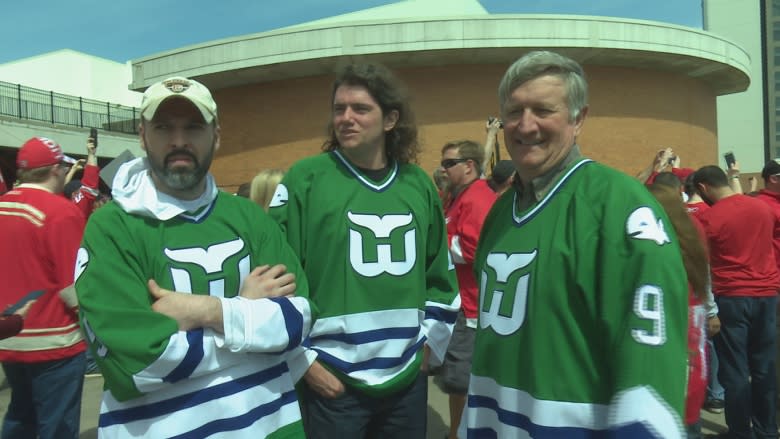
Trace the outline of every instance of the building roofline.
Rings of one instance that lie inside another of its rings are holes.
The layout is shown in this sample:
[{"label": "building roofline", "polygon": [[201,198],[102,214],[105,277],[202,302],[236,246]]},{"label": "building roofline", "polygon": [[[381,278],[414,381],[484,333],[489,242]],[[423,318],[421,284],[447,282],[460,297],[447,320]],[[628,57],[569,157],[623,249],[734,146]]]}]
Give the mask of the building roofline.
[{"label": "building roofline", "polygon": [[745,91],[750,83],[750,58],[745,50],[721,36],[697,29],[660,22],[595,16],[494,14],[485,16],[398,19],[303,25],[208,42],[132,60],[133,80],[130,89],[141,90],[155,82],[174,75],[194,77],[215,89],[293,78],[332,74],[339,66],[356,58],[380,62],[395,68],[450,64],[510,64],[526,51],[543,48],[559,51],[587,65],[619,66],[672,72],[700,79],[712,87],[716,95]]}]

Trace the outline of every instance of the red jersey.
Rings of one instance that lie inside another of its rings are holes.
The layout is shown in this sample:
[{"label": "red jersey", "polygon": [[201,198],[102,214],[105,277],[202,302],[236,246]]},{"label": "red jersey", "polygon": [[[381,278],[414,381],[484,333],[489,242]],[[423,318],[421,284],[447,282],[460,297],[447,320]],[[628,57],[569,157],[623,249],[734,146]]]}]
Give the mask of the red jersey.
[{"label": "red jersey", "polygon": [[473,319],[477,317],[477,306],[478,290],[473,270],[473,262],[479,236],[484,220],[497,197],[496,193],[491,189],[485,180],[477,179],[457,195],[446,208],[445,217],[447,225],[448,245],[456,271],[461,299],[461,307],[466,318]]},{"label": "red jersey", "polygon": [[73,283],[75,262],[85,225],[85,218],[73,203],[60,195],[56,195],[36,185],[23,185],[0,196],[0,268],[2,272],[3,286],[0,290],[0,309],[4,309],[31,292],[41,290],[45,292],[33,305],[25,318],[22,332],[16,336],[0,341],[0,361],[29,362],[39,362],[69,358],[85,350],[84,344],[76,313],[65,305],[59,295],[59,291]]},{"label": "red jersey", "polygon": [[769,191],[764,189],[759,191],[756,197],[757,198],[767,203],[774,213],[776,222],[775,223],[773,238],[775,257],[779,271],[780,269],[780,193]]},{"label": "red jersey", "polygon": [[688,380],[685,404],[685,424],[690,425],[698,421],[700,417],[700,411],[704,403],[708,378],[706,340],[706,312],[703,305],[691,292],[689,298],[688,350],[689,354],[688,363]]},{"label": "red jersey", "polygon": [[773,236],[776,225],[776,219],[774,214],[765,202],[740,194],[736,194],[720,200],[703,213],[699,218],[706,232],[710,256],[713,294],[724,296],[774,296],[780,288],[780,273],[774,257]]},{"label": "red jersey", "polygon": [[99,167],[95,165],[88,165],[85,166],[81,182],[82,183],[78,190],[73,193],[71,198],[72,200],[83,214],[85,218],[89,218],[94,209],[94,204],[99,193],[98,191],[99,177]]},{"label": "red jersey", "polygon": [[[696,297],[695,292],[689,282],[688,332],[688,379],[685,404],[685,425],[692,425],[700,419],[700,411],[705,400],[708,377],[706,339],[707,341],[706,328],[707,317],[705,308],[701,301]],[[706,240],[706,234],[700,222],[691,212],[688,213],[702,240]]]}]

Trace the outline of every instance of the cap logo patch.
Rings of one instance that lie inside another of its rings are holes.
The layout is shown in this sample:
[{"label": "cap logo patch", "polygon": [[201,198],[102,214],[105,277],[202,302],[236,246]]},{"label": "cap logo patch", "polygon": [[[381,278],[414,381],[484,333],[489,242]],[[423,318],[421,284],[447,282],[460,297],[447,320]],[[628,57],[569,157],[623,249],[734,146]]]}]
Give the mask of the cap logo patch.
[{"label": "cap logo patch", "polygon": [[37,137],[52,153],[57,159],[62,160],[62,153],[60,148],[57,143],[52,140],[48,138],[42,137]]},{"label": "cap logo patch", "polygon": [[181,93],[185,92],[189,88],[191,84],[189,81],[181,79],[171,79],[163,82],[163,86],[173,93]]}]

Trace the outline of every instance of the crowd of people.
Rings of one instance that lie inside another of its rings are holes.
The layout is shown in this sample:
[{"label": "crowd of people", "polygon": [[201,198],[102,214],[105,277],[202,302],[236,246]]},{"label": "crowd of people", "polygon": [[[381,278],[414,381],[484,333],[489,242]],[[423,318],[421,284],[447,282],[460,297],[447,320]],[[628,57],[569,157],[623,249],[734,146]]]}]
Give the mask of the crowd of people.
[{"label": "crowd of people", "polygon": [[[56,141],[39,136],[26,142],[17,154],[18,182],[0,197],[0,266],[9,274],[0,301],[7,310],[0,326],[0,357],[12,394],[0,437],[77,438],[87,349],[106,383],[99,414],[99,437],[193,437],[426,438],[428,378],[449,396],[449,439],[537,437],[700,438],[700,409],[724,410],[730,438],[777,437],[775,364],[777,292],[780,286],[780,164],[770,161],[763,170],[764,189],[742,194],[738,165],[682,168],[678,154],[666,147],[634,178],[585,157],[577,141],[588,115],[588,83],[578,62],[554,52],[534,50],[511,64],[498,85],[500,116],[487,121],[485,143],[467,139],[446,142],[432,180],[415,162],[421,148],[407,89],[388,68],[375,64],[352,64],[339,71],[331,87],[328,132],[322,153],[298,161],[287,170],[265,169],[231,195],[219,189],[209,169],[222,137],[217,105],[207,87],[194,80],[177,76],[152,84],[143,94],[139,135],[145,155],[122,164],[112,182],[111,201],[101,207],[95,139],[90,136],[83,165],[64,155]],[[510,160],[498,160],[500,132]]]}]

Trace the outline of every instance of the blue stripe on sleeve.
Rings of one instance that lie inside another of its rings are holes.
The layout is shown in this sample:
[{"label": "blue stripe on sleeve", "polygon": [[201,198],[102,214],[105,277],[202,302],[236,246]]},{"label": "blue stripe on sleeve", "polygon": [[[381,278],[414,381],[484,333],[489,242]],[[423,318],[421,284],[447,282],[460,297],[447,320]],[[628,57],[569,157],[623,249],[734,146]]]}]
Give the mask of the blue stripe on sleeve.
[{"label": "blue stripe on sleeve", "polygon": [[99,428],[107,427],[112,425],[129,423],[142,420],[149,419],[187,409],[209,401],[218,399],[242,392],[250,388],[260,385],[277,378],[288,372],[288,365],[284,362],[270,368],[224,383],[154,403],[103,413],[99,418]]},{"label": "blue stripe on sleeve", "polygon": [[457,318],[458,312],[460,310],[448,310],[440,307],[426,306],[425,311],[425,319],[432,319],[450,324],[454,324]]},{"label": "blue stripe on sleeve", "polygon": [[283,297],[275,297],[269,299],[276,303],[280,308],[284,317],[285,325],[288,337],[288,344],[284,351],[288,351],[298,346],[302,342],[303,324],[304,324],[302,315],[288,299]]},{"label": "blue stripe on sleeve", "polygon": [[204,356],[203,343],[203,328],[187,331],[187,339],[189,347],[183,359],[167,376],[163,378],[163,381],[173,383],[185,378],[189,377],[196,368]]}]

